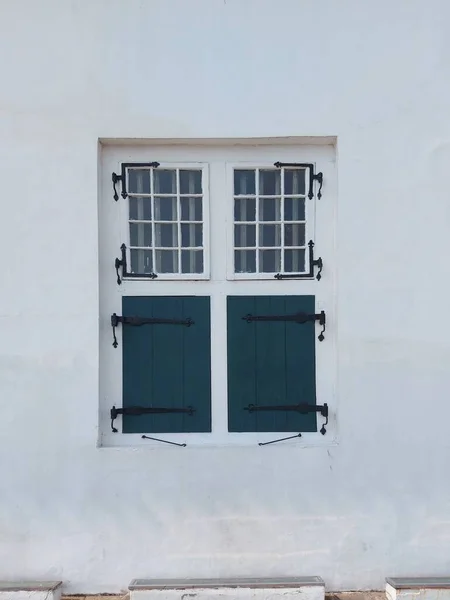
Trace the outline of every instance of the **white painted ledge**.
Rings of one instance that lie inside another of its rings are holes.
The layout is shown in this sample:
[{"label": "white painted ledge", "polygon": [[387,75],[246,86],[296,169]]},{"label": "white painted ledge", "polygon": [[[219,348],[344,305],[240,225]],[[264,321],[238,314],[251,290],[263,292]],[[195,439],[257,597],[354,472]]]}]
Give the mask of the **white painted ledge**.
[{"label": "white painted ledge", "polygon": [[228,598],[235,600],[300,600],[324,600],[325,592],[325,586],[323,580],[319,577],[293,577],[289,578],[251,578],[217,579],[165,580],[153,580],[135,579],[129,584],[130,600],[225,600]]},{"label": "white painted ledge", "polygon": [[61,596],[61,581],[0,581],[0,600],[60,600]]},{"label": "white painted ledge", "polygon": [[416,577],[412,578],[386,578],[386,600],[450,600],[450,577]]}]

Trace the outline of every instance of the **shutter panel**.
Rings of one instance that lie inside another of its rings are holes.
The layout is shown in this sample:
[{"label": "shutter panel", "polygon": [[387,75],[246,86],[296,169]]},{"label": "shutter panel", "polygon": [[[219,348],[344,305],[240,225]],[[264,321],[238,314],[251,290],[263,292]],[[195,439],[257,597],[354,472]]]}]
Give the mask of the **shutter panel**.
[{"label": "shutter panel", "polygon": [[126,324],[122,325],[123,379],[123,407],[139,406],[165,408],[185,408],[192,406],[196,411],[191,415],[183,413],[132,415],[123,415],[123,433],[168,433],[211,432],[210,338],[210,297],[123,297],[122,304],[123,315],[149,318],[186,319],[191,318],[195,323],[190,326],[163,324],[132,326]]},{"label": "shutter panel", "polygon": [[249,411],[244,409],[249,405],[264,406],[295,405],[302,403],[316,405],[315,370],[315,344],[317,335],[314,322],[298,323],[290,321],[247,321],[242,318],[249,314],[278,316],[295,314],[301,312],[311,314],[315,312],[315,296],[232,296],[227,298],[228,370],[228,411],[230,432],[306,432],[317,431],[316,413],[303,414],[293,411]]}]

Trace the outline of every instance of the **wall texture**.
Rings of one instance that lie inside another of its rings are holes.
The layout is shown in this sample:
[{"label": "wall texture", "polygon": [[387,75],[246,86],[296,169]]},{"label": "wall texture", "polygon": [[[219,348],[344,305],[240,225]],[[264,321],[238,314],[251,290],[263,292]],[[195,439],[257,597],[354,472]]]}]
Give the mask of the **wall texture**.
[{"label": "wall texture", "polygon": [[[447,476],[450,448],[445,426],[449,417],[450,360],[449,195],[446,179],[450,157],[449,1],[445,0],[366,0],[164,0],[93,0],[3,0],[0,4],[0,127],[2,280],[0,299],[0,460],[0,578],[64,579],[67,592],[120,591],[134,577],[322,575],[331,589],[382,588],[384,575],[448,575],[450,564],[450,484]],[[97,448],[99,337],[97,175],[99,138],[201,138],[295,136],[337,136],[339,190],[337,226],[338,419],[339,443],[335,447],[305,449],[281,446],[263,455],[259,448],[192,448],[186,451]]]}]

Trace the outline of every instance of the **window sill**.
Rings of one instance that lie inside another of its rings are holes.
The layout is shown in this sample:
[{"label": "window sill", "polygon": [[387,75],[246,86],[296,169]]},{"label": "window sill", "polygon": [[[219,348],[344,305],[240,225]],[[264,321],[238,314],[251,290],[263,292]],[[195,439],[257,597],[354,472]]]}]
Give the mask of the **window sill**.
[{"label": "window sill", "polygon": [[[337,445],[336,436],[330,424],[325,435],[315,432],[302,433],[302,437],[296,437],[292,439],[270,444],[266,443],[282,438],[298,435],[298,432],[246,433],[230,433],[226,432],[174,434],[149,434],[149,436],[181,444],[187,444],[183,447],[142,438],[142,434],[125,434],[109,432],[100,434],[98,448],[145,448],[154,449],[169,448],[173,450],[185,450],[189,448],[236,447],[257,447],[263,451],[272,448],[277,448],[289,446],[290,448],[297,447],[303,448],[316,447],[327,447]],[[258,446],[262,443],[267,445]]]}]

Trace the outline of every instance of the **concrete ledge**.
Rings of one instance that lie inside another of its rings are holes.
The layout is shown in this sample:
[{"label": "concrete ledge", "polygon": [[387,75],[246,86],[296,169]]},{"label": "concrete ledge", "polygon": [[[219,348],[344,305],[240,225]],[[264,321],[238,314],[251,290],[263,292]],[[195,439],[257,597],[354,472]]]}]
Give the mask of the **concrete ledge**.
[{"label": "concrete ledge", "polygon": [[61,596],[61,581],[0,581],[0,600],[60,600]]},{"label": "concrete ledge", "polygon": [[281,578],[254,578],[170,580],[166,579],[135,579],[129,584],[130,600],[225,600],[228,598],[235,600],[298,600],[299,596],[304,600],[324,600],[325,594],[325,586],[323,580],[319,577],[285,577]]},{"label": "concrete ledge", "polygon": [[386,596],[388,600],[396,600],[401,598],[403,600],[438,600],[450,600],[450,577],[413,577],[409,578],[386,578]]}]

